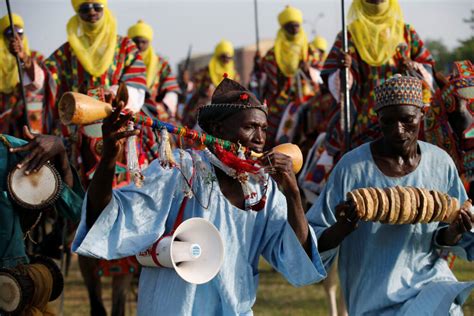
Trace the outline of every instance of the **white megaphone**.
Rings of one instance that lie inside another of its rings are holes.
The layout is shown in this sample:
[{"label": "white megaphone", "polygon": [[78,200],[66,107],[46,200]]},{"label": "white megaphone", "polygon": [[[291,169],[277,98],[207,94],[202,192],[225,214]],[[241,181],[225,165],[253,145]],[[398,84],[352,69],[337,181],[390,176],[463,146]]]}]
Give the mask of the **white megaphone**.
[{"label": "white megaphone", "polygon": [[151,267],[161,267],[174,268],[176,272],[181,278],[190,283],[197,284],[202,284],[207,282],[216,276],[222,266],[224,255],[224,247],[222,239],[219,232],[213,224],[202,218],[191,218],[181,223],[172,235],[166,235],[162,237],[149,248],[135,256],[141,265]]}]

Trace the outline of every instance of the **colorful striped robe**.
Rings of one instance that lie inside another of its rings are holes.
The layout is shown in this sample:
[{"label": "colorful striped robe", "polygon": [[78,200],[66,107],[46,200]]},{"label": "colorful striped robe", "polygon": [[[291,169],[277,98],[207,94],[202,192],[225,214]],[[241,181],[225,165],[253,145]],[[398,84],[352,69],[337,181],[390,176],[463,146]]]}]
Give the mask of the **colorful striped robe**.
[{"label": "colorful striped robe", "polygon": [[[294,117],[283,124],[285,128],[294,132],[284,131],[282,137],[277,140],[276,137],[287,107],[291,105],[293,117],[298,110],[300,105],[316,95],[319,90],[318,86],[311,80],[309,73],[305,76],[301,77],[301,91],[299,91],[296,76],[291,78],[284,75],[279,69],[275,56],[274,47],[272,47],[263,58],[261,64],[261,69],[264,74],[262,86],[263,90],[261,100],[266,100],[268,107],[268,117],[267,146],[271,147],[277,143],[287,142],[292,140],[292,135],[297,128],[299,117]],[[308,50],[308,60],[305,61],[309,66],[317,69],[320,68],[320,56],[310,46]]]},{"label": "colorful striped robe", "polygon": [[[57,104],[63,94],[69,91],[86,92],[100,87],[106,89],[123,82],[128,86],[138,89],[146,90],[146,69],[136,45],[128,37],[117,36],[117,41],[113,63],[105,73],[99,77],[94,77],[87,73],[77,58],[68,42],[64,44],[54,52],[45,62],[45,66],[48,72],[47,81],[45,89],[45,130],[51,134],[62,135],[66,140],[70,154],[70,159],[73,165],[79,170],[83,183],[87,187],[100,156],[102,143],[100,137],[92,138],[85,135],[83,127],[73,126],[65,126],[60,123]],[[118,164],[117,172],[125,176],[116,178],[115,185],[127,185],[131,177],[126,170],[126,160],[124,156]],[[101,136],[99,127],[95,126],[95,133]]]},{"label": "colorful striped robe", "polygon": [[[364,143],[378,138],[380,134],[380,130],[378,126],[376,114],[374,110],[375,98],[374,88],[393,75],[400,72],[404,59],[410,60],[422,64],[427,71],[432,75],[432,68],[434,61],[430,53],[412,26],[406,24],[404,35],[405,43],[399,46],[396,53],[388,63],[377,67],[371,66],[362,60],[352,40],[350,32],[348,32],[348,47],[352,62],[351,71],[354,81],[351,90],[351,148],[354,148]],[[339,102],[334,102],[329,113],[332,113],[329,121],[328,132],[326,138],[326,146],[329,154],[334,155],[338,154],[341,149],[344,142],[340,126],[340,106]],[[340,68],[340,62],[343,58],[342,51],[342,33],[339,33],[324,65],[322,76],[325,80]]]}]

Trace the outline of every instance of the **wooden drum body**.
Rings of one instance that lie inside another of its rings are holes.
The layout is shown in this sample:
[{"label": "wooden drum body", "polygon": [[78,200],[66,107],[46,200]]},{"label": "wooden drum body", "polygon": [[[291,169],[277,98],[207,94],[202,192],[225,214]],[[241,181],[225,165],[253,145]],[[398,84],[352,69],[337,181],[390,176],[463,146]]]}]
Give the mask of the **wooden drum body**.
[{"label": "wooden drum body", "polygon": [[64,281],[63,276],[59,268],[55,262],[51,258],[44,256],[34,256],[30,258],[31,264],[41,264],[47,267],[52,276],[53,282],[51,295],[48,301],[54,301],[60,296],[63,291],[64,287]]}]

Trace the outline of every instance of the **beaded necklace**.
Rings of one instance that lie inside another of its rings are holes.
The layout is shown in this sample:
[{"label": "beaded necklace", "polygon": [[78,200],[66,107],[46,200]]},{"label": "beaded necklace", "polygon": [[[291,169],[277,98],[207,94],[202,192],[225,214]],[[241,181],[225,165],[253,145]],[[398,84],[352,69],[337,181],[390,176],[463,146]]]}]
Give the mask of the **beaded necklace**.
[{"label": "beaded necklace", "polygon": [[[221,161],[206,147],[203,151],[210,163],[221,170],[227,175],[239,181],[241,185],[244,194],[245,202],[245,209],[248,210],[260,211],[265,207],[266,201],[266,192],[267,192],[269,176],[265,173],[263,168],[260,169],[258,174],[254,174],[246,172],[238,172],[234,169],[226,165]],[[254,178],[255,181],[263,187],[262,192],[262,196],[258,199],[257,192],[253,190],[249,181],[250,177]]]}]

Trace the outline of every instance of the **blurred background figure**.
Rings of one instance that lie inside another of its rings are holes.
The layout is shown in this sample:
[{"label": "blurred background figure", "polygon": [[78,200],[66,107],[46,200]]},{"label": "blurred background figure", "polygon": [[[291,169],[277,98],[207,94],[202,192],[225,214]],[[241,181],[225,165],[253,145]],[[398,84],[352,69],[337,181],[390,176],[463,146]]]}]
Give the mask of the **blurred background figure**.
[{"label": "blurred background figure", "polygon": [[186,105],[184,109],[182,121],[183,125],[187,126],[191,128],[195,127],[197,120],[197,110],[199,106],[208,104],[215,89],[220,82],[226,77],[236,81],[240,81],[240,77],[235,68],[234,59],[234,48],[232,43],[226,40],[222,40],[215,47],[213,56],[211,58],[208,65],[194,74],[191,80],[193,84],[193,90],[192,95],[189,101]]},{"label": "blurred background figure", "polygon": [[[0,20],[0,132],[18,137],[22,137],[22,127],[27,123],[33,132],[38,133],[42,132],[42,115],[44,75],[43,69],[41,68],[43,57],[38,51],[30,51],[27,37],[25,33],[24,24],[22,17],[16,14],[12,14],[14,32],[12,33],[10,26],[10,21],[8,15],[3,16]],[[23,103],[18,68],[15,56],[19,57],[23,70],[23,82],[26,96],[27,106],[27,116],[24,115],[25,107]],[[26,116],[28,122],[25,122]]]},{"label": "blurred background figure", "polygon": [[[167,60],[155,52],[153,46],[154,33],[152,27],[141,20],[128,29],[128,37],[134,41],[141,54],[146,67],[146,72],[147,90],[145,98],[145,103],[141,110],[142,114],[166,122],[176,122],[177,111],[178,107],[178,97],[181,92],[177,81]],[[142,140],[143,150],[149,162],[158,157],[158,138],[154,131],[150,128],[142,128]]]}]

